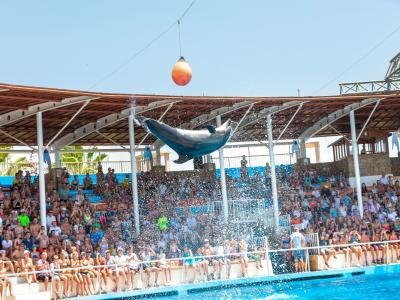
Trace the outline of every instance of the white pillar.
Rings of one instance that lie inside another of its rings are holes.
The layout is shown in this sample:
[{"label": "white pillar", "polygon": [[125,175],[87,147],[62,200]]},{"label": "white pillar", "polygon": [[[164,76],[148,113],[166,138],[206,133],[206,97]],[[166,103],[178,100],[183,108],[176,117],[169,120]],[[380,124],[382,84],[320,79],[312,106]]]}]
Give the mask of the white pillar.
[{"label": "white pillar", "polygon": [[[224,222],[228,222],[228,218],[229,214],[228,209],[228,201],[227,197],[226,180],[225,170],[224,161],[224,157],[223,148],[222,146],[219,150],[220,170],[221,184],[222,198],[223,202],[223,206]],[[221,117],[219,114],[216,118],[217,127],[221,126]]]},{"label": "white pillar", "polygon": [[358,151],[357,138],[355,124],[355,118],[354,111],[351,111],[350,114],[351,139],[352,141],[352,152],[354,164],[354,168],[356,184],[357,197],[358,205],[358,209],[360,213],[361,219],[363,216],[363,204],[361,187],[361,183],[359,165]]},{"label": "white pillar", "polygon": [[157,149],[156,147],[156,154],[157,162],[157,166],[161,166],[161,150],[159,146]]},{"label": "white pillar", "polygon": [[129,130],[130,152],[131,167],[132,187],[132,192],[134,209],[135,227],[136,234],[139,235],[140,233],[139,210],[137,182],[137,171],[135,151],[134,123],[135,109],[136,108],[132,107],[130,112],[129,119]]},{"label": "white pillar", "polygon": [[302,159],[307,157],[306,154],[306,144],[304,138],[300,137],[300,139],[298,141],[298,159],[300,158]]},{"label": "white pillar", "polygon": [[55,159],[55,167],[57,168],[61,168],[61,159],[60,150],[56,148],[54,149]]},{"label": "white pillar", "polygon": [[276,171],[275,167],[274,146],[273,142],[272,125],[272,119],[270,114],[268,114],[267,117],[267,124],[268,142],[269,150],[270,164],[271,174],[272,196],[273,200],[274,216],[274,222],[277,229],[279,225],[279,215],[278,196],[277,192]]},{"label": "white pillar", "polygon": [[43,137],[42,116],[42,112],[38,112],[36,115],[37,119],[37,135],[38,157],[38,169],[39,183],[40,215],[41,225],[47,229],[46,222],[46,194],[45,187],[44,164],[44,156]]}]

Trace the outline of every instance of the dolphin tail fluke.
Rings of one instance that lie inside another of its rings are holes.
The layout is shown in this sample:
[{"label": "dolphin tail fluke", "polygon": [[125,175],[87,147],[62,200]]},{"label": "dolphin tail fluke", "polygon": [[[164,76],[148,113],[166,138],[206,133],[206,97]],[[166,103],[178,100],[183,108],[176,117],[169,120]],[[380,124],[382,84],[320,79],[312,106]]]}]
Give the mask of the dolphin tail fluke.
[{"label": "dolphin tail fluke", "polygon": [[180,164],[184,163],[190,160],[192,158],[190,158],[186,155],[179,155],[179,158],[173,162],[176,162],[174,163]]}]

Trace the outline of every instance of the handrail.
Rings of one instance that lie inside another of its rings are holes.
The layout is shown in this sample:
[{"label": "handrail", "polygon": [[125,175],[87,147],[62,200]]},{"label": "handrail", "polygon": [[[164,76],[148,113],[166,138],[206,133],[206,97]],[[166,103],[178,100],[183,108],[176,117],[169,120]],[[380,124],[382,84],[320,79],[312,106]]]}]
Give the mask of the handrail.
[{"label": "handrail", "polygon": [[[184,257],[164,259],[150,260],[143,261],[141,260],[136,260],[137,265],[147,264],[151,264],[159,262],[166,262],[185,261],[191,259],[201,259],[205,260],[211,258],[216,258],[233,256],[237,256],[245,254],[249,255],[254,254],[264,254],[285,252],[294,251],[300,251],[320,249],[335,248],[351,247],[367,245],[389,244],[396,243],[400,243],[400,240],[389,240],[391,241],[368,242],[360,243],[340,244],[321,246],[307,247],[284,249],[268,249],[255,251],[239,252],[232,253],[220,255],[216,254],[215,255],[199,256]],[[1,274],[0,278],[1,277],[12,277],[25,275],[29,275],[47,272],[49,273],[70,271],[94,269],[111,268],[120,267],[124,267],[129,265],[129,263],[125,263],[123,264],[99,265],[89,266],[68,268],[64,268],[51,270],[45,270],[26,272]]]}]

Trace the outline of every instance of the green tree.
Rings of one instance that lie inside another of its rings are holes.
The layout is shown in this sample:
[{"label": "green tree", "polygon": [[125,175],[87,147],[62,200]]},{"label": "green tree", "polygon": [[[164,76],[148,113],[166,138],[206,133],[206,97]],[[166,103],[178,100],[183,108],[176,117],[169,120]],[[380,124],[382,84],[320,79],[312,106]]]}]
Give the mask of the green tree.
[{"label": "green tree", "polygon": [[16,174],[18,170],[27,170],[31,171],[37,168],[37,164],[31,162],[25,157],[21,157],[19,158],[18,158],[9,163],[9,165],[6,171],[5,172],[6,175],[12,176]]},{"label": "green tree", "polygon": [[[62,152],[61,157],[61,164],[66,167],[73,174],[95,173],[97,169],[98,162],[101,162],[109,156],[103,153],[103,154],[96,152],[97,148],[93,146],[90,150],[94,152]],[[68,146],[63,148],[63,150],[82,150],[85,149],[81,146]]]},{"label": "green tree", "polygon": [[[0,153],[0,163],[7,163],[10,157],[10,153]],[[0,150],[10,150],[11,148],[11,146],[0,146]]]},{"label": "green tree", "polygon": [[[0,173],[2,174],[6,174],[6,170],[8,167],[8,163],[10,158],[10,154],[8,153],[0,153]],[[11,146],[0,146],[0,150],[10,150],[11,148]]]}]

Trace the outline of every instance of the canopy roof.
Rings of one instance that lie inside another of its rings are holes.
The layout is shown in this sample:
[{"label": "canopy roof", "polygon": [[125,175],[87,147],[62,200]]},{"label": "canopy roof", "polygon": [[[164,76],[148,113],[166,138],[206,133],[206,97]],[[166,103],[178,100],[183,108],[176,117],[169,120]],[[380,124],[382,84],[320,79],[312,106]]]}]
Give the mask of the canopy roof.
[{"label": "canopy roof", "polygon": [[[232,141],[244,141],[265,140],[266,130],[266,113],[271,112],[268,108],[275,107],[272,119],[275,139],[279,136],[282,130],[296,112],[297,112],[281,139],[295,139],[311,127],[317,125],[323,117],[335,116],[327,123],[331,124],[315,132],[315,136],[337,135],[339,133],[346,134],[350,132],[349,119],[346,114],[340,118],[340,112],[345,112],[346,106],[363,103],[366,99],[381,99],[366,128],[389,132],[400,129],[400,92],[394,92],[333,96],[307,97],[259,97],[181,96],[101,93],[92,92],[0,84],[0,145],[21,145],[13,137],[29,145],[36,145],[36,112],[43,111],[44,144],[56,145],[60,147],[67,145],[111,145],[115,143],[124,145],[129,144],[127,113],[133,98],[136,102],[137,112],[147,117],[158,119],[167,111],[161,121],[175,127],[198,128],[205,124],[215,124],[215,115],[222,114],[222,122],[228,118],[238,121],[248,112],[241,125],[248,124],[237,131]],[[359,107],[355,113],[357,128],[361,129],[373,109],[376,101]],[[153,136],[147,135],[143,128],[135,126],[136,143],[151,144],[155,141]],[[73,119],[57,137],[52,141],[54,137],[71,119]]]}]

